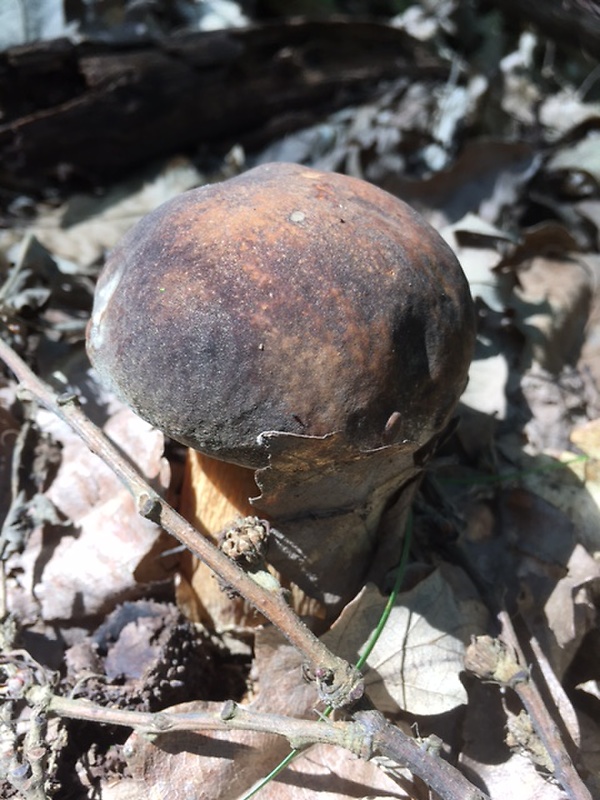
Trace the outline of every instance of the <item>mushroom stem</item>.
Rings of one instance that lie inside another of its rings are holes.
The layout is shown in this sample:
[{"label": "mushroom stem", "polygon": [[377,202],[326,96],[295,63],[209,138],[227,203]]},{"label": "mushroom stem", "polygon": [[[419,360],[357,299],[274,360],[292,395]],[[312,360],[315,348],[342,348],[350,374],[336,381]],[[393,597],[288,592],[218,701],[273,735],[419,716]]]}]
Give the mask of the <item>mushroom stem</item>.
[{"label": "mushroom stem", "polygon": [[[238,518],[256,514],[248,499],[258,493],[253,470],[211,458],[196,451],[189,450],[187,454],[179,511],[201,533],[217,546],[220,532]],[[176,592],[178,605],[191,620],[201,622],[209,627],[219,630],[255,626],[265,620],[241,597],[232,598],[224,592],[209,568],[186,550],[182,555],[179,564],[179,581]]]},{"label": "mushroom stem", "polygon": [[[192,449],[187,452],[184,478],[178,510],[201,533],[217,545],[220,535],[241,517],[257,516],[257,509],[249,500],[260,492],[255,480],[255,471],[232,463],[220,461]],[[187,550],[182,554],[179,564],[179,581],[176,592],[178,605],[191,620],[201,622],[211,629],[221,630],[253,628],[265,621],[243,598],[233,598],[223,591],[210,569]],[[301,616],[318,620],[324,613],[322,604],[307,595],[295,585],[287,581],[272,568],[271,570],[290,592],[289,599],[293,609]],[[269,515],[260,513],[261,518],[274,522]]]},{"label": "mushroom stem", "polygon": [[186,466],[180,506],[183,515],[192,522],[191,516],[215,541],[217,535],[237,516],[248,516],[257,513],[248,499],[259,492],[254,479],[254,470],[212,458],[197,451],[189,450],[186,457]]}]

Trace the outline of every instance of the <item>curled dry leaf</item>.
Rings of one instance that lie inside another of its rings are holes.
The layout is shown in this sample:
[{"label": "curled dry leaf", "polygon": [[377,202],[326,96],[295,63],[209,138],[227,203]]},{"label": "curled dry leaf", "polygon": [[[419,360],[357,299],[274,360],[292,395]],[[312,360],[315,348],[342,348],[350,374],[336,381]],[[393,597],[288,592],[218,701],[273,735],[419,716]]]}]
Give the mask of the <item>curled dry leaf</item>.
[{"label": "curled dry leaf", "polygon": [[[441,714],[467,702],[467,696],[460,678],[465,648],[472,636],[485,630],[488,617],[487,612],[465,574],[456,568],[444,564],[409,591],[399,594],[383,633],[368,659],[365,686],[371,701],[381,710],[394,713],[401,709],[417,715]],[[380,618],[387,601],[374,586],[369,585],[345,609],[324,640],[333,651],[354,662],[364,649]]]},{"label": "curled dry leaf", "polygon": [[502,262],[502,253],[516,243],[515,237],[487,222],[480,216],[469,213],[452,225],[444,228],[442,234],[457,256],[466,275],[474,297],[479,298],[490,308],[502,312],[510,301],[516,282],[515,276],[507,272],[499,272],[494,269]]},{"label": "curled dry leaf", "polygon": [[534,151],[526,142],[508,141],[484,137],[467,140],[454,162],[446,169],[433,173],[421,180],[408,178],[400,172],[394,172],[378,183],[385,189],[398,195],[419,209],[434,208],[442,225],[454,223],[470,212],[481,213],[487,221],[497,219],[502,209],[513,205],[530,176],[538,161]]},{"label": "curled dry leaf", "polygon": [[594,600],[600,581],[600,566],[581,545],[575,545],[567,564],[567,574],[557,582],[544,607],[546,625],[537,625],[537,635],[559,679],[563,677],[564,673],[589,631],[595,629],[598,621],[597,609]]}]

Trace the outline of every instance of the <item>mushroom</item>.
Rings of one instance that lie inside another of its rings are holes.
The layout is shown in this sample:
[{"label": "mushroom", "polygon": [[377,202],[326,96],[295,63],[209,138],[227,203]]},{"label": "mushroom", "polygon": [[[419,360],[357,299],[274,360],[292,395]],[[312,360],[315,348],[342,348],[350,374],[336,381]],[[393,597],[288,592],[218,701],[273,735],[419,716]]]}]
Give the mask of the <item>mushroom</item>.
[{"label": "mushroom", "polygon": [[218,459],[219,485],[227,497],[243,491],[243,504],[277,528],[269,547],[269,562],[334,615],[362,584],[381,545],[381,516],[421,474],[423,464],[452,416],[466,381],[474,344],[475,319],[468,284],[452,251],[428,223],[404,202],[366,182],[293,164],[273,163],[257,167],[226,181],[186,192],[153,211],[135,225],[111,254],[99,278],[88,334],[88,352],[98,373],[138,414],[172,438],[200,452],[199,460],[213,470]]}]

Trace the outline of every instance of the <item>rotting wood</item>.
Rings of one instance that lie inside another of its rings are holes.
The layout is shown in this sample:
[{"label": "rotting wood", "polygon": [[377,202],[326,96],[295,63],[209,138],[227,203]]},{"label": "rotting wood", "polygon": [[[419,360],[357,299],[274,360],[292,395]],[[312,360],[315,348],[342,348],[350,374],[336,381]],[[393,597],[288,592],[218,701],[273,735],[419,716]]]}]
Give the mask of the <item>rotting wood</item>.
[{"label": "rotting wood", "polygon": [[86,41],[76,44],[64,39],[11,48],[0,55],[0,185],[23,190],[41,183],[92,185],[109,181],[153,159],[179,152],[194,152],[204,144],[221,145],[241,140],[254,146],[314,121],[327,113],[372,94],[378,81],[417,74],[443,80],[448,68],[399,31],[383,23],[351,21],[339,18],[316,21],[297,20],[225,31],[175,35],[160,39],[113,44]]}]

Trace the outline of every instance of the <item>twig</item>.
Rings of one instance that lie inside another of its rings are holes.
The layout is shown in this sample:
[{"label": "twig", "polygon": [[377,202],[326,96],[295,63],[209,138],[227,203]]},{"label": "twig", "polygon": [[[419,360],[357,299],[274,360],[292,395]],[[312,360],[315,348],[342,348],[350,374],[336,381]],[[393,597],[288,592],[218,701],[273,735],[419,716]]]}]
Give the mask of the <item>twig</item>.
[{"label": "twig", "polygon": [[543,650],[538,639],[530,633],[528,643],[531,653],[531,658],[540,674],[538,685],[543,682],[542,690],[546,689],[549,695],[545,697],[547,707],[551,709],[552,715],[562,729],[562,737],[566,747],[572,757],[578,748],[580,736],[579,725],[575,711],[568,695],[553,669],[546,654]]},{"label": "twig", "polygon": [[369,737],[374,754],[392,759],[395,763],[408,765],[411,772],[419,777],[445,800],[489,800],[489,796],[477,788],[449,763],[436,754],[430,752],[413,739],[405,735],[400,729],[388,722],[379,711],[365,711],[355,713],[354,718],[363,724]]},{"label": "twig", "polygon": [[72,699],[54,695],[48,686],[33,686],[26,691],[27,699],[39,706],[44,704],[47,711],[59,716],[134,728],[139,733],[149,736],[165,735],[178,731],[219,730],[245,730],[275,734],[286,738],[294,749],[300,750],[312,744],[321,743],[343,747],[364,760],[380,754],[399,764],[405,764],[445,800],[489,800],[489,796],[476,788],[455,768],[436,754],[430,752],[389,722],[377,711],[364,711],[355,713],[353,721],[315,721],[290,718],[284,715],[256,712],[228,700],[218,713],[204,711],[182,712],[141,712],[101,706],[84,699]]},{"label": "twig", "polygon": [[15,720],[18,715],[16,701],[23,696],[23,690],[37,680],[35,663],[27,654],[13,650],[11,654],[0,653],[0,673],[1,677],[0,706],[0,777],[5,778],[14,789],[29,800],[47,800],[45,789],[45,768],[48,748],[44,739],[46,724],[44,704],[32,703],[26,734],[21,744]]},{"label": "twig", "polygon": [[286,738],[294,748],[301,749],[311,744],[320,743],[340,746],[349,750],[359,757],[367,759],[371,757],[370,741],[362,725],[357,722],[347,721],[323,723],[317,720],[296,719],[285,715],[257,712],[239,705],[232,701],[226,701],[219,712],[198,711],[184,712],[175,711],[143,712],[100,706],[84,699],[65,698],[52,693],[48,686],[34,686],[27,691],[28,700],[37,704],[44,703],[47,711],[58,716],[132,728],[141,734],[148,736],[166,735],[174,732],[208,730],[220,731],[231,730],[242,730],[274,734]]},{"label": "twig", "polygon": [[465,667],[479,678],[496,683],[503,687],[513,689],[521,701],[539,738],[546,749],[554,769],[554,778],[562,787],[570,800],[592,800],[591,795],[576,770],[565,748],[558,728],[544,704],[542,697],[530,674],[512,626],[507,620],[508,615],[504,612],[500,616],[503,627],[502,640],[486,636],[476,637],[467,650],[465,658]]},{"label": "twig", "polygon": [[46,728],[46,717],[43,713],[43,709],[37,704],[33,704],[23,745],[23,757],[28,764],[31,772],[28,783],[27,796],[28,800],[47,800],[45,788],[47,759],[48,751],[45,738]]},{"label": "twig", "polygon": [[237,590],[251,604],[277,627],[293,646],[297,648],[311,666],[310,671],[315,678],[320,698],[334,707],[340,707],[356,700],[362,695],[363,688],[362,675],[344,660],[337,657],[305,626],[288,604],[282,590],[270,591],[260,586],[234,562],[226,556],[196,530],[155,492],[103,433],[84,413],[73,394],[57,395],[48,384],[38,378],[8,344],[0,338],[0,357],[20,381],[21,387],[35,397],[44,407],[53,412],[76,432],[92,452],[98,455],[116,474],[133,496],[139,513],[160,525],[183,544],[200,560],[213,570],[220,579]]}]

